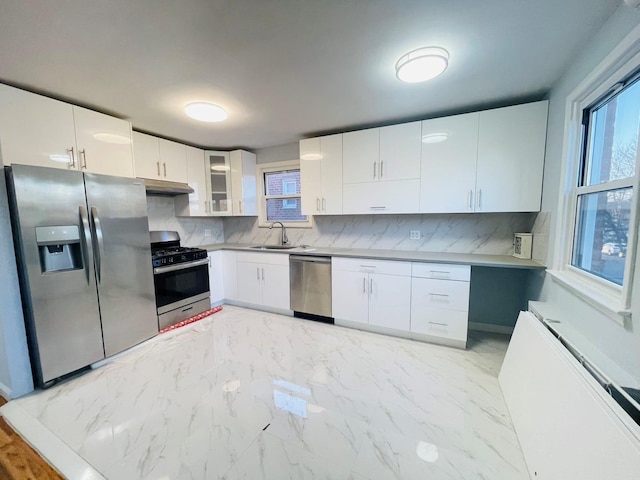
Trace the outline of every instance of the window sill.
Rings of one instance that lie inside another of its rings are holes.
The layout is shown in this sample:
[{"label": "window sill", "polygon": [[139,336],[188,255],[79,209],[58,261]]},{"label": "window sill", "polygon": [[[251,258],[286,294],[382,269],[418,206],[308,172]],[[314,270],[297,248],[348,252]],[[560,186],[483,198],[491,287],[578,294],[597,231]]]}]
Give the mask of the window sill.
[{"label": "window sill", "polygon": [[560,270],[547,270],[553,281],[559,284],[590,305],[594,307],[618,324],[626,328],[631,322],[631,311],[622,307],[622,301],[621,294],[608,291],[572,272]]}]

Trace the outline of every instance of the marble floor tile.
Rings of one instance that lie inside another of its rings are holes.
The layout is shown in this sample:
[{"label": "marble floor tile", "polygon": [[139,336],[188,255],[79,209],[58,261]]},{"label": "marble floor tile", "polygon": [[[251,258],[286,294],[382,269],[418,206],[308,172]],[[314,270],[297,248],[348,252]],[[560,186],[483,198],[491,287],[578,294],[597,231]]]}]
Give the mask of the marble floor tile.
[{"label": "marble floor tile", "polygon": [[[10,422],[11,411],[19,411],[48,436],[49,442],[58,442],[106,479],[330,479],[353,480],[394,479],[528,479],[526,467],[497,379],[508,341],[500,335],[471,333],[466,351],[369,333],[226,305],[222,311],[198,322],[157,337],[77,377],[43,391],[9,402],[15,408],[0,409]],[[21,433],[29,440],[30,430]]]}]

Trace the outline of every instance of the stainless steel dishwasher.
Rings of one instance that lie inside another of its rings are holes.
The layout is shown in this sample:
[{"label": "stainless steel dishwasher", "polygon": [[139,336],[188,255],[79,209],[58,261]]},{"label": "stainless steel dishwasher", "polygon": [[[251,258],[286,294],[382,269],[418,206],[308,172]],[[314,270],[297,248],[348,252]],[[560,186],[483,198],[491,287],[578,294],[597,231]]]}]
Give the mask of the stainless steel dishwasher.
[{"label": "stainless steel dishwasher", "polygon": [[331,257],[306,255],[290,255],[290,307],[294,312],[294,316],[333,323],[332,317],[331,270]]}]

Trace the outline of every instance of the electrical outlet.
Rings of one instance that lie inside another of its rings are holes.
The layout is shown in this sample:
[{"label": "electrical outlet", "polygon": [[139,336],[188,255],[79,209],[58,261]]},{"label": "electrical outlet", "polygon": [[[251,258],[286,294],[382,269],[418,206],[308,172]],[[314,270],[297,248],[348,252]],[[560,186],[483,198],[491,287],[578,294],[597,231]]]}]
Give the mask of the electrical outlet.
[{"label": "electrical outlet", "polygon": [[421,237],[421,232],[418,230],[414,230],[410,231],[410,239],[413,240],[419,240]]},{"label": "electrical outlet", "polygon": [[205,229],[204,232],[204,236],[206,237],[210,237],[211,235],[211,229]]}]

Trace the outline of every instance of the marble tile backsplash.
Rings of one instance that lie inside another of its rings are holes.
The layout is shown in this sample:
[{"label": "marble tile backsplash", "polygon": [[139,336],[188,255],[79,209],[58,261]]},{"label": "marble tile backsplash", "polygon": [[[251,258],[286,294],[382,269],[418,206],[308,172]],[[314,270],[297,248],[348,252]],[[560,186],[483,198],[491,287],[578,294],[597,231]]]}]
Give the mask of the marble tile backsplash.
[{"label": "marble tile backsplash", "polygon": [[[313,228],[307,229],[287,229],[288,236],[292,244],[306,244],[318,247],[361,248],[421,251],[510,255],[513,251],[513,233],[518,232],[530,232],[536,218],[536,213],[489,213],[481,214],[378,215],[316,216]],[[276,227],[272,230],[258,227],[256,216],[235,218],[228,217],[223,220],[225,241],[229,243],[279,243],[280,229]],[[421,234],[420,240],[410,240],[411,230],[419,230]]]},{"label": "marble tile backsplash", "polygon": [[[170,230],[179,232],[181,240],[181,245],[195,247],[195,246],[218,243],[224,243],[223,221],[219,218],[202,218],[176,217],[173,197],[147,195],[147,202],[149,225],[149,230]],[[211,230],[211,236],[205,236],[205,230]]]},{"label": "marble tile backsplash", "polygon": [[531,231],[533,234],[532,255],[532,259],[545,265],[546,265],[547,261],[549,237],[550,230],[551,214],[550,212],[541,212],[537,214]]}]

